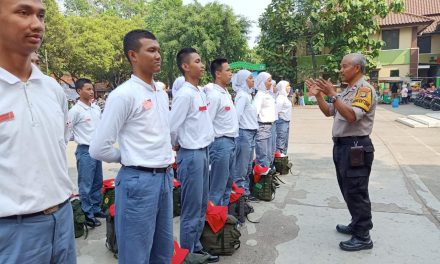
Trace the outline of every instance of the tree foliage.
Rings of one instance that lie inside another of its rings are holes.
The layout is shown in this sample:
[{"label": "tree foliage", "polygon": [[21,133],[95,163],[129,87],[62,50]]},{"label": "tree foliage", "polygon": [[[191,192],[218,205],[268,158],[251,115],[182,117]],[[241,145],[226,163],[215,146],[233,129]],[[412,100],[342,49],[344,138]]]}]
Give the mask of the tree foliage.
[{"label": "tree foliage", "polygon": [[169,83],[179,74],[175,63],[175,56],[182,47],[193,47],[197,49],[206,64],[218,56],[222,56],[232,61],[244,58],[248,50],[246,38],[250,24],[245,18],[235,15],[230,7],[217,3],[208,4],[204,6],[196,1],[192,4],[183,5],[181,0],[64,0],[64,12],[61,13],[55,0],[44,0],[47,9],[46,34],[42,52],[47,51],[49,72],[59,78],[64,74],[69,74],[74,78],[87,77],[97,82],[106,82],[113,88],[127,79],[130,73],[130,68],[123,53],[123,45],[122,41],[125,34],[136,28],[144,28],[153,32],[156,36],[161,46],[162,54],[162,71],[156,78]]},{"label": "tree foliage", "polygon": [[[301,51],[307,50],[310,56],[312,52],[316,54],[326,50],[328,54],[326,61],[322,74],[336,79],[340,61],[345,54],[353,52],[361,52],[366,56],[370,70],[376,67],[376,59],[383,44],[381,40],[375,40],[372,36],[379,31],[378,18],[384,17],[391,12],[403,12],[403,2],[399,0],[279,0],[273,0],[259,21],[262,32],[259,47],[264,60],[277,76],[289,74],[295,80],[297,72],[293,72],[292,66],[296,66],[298,56],[303,55]],[[310,67],[307,74],[312,75]],[[284,47],[284,52],[280,47]]]}]

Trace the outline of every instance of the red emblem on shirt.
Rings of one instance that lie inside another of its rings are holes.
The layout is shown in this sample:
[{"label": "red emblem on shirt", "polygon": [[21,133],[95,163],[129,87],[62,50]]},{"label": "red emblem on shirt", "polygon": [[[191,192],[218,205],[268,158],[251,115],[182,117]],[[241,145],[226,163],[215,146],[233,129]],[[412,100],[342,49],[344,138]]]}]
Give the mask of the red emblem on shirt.
[{"label": "red emblem on shirt", "polygon": [[153,104],[154,103],[150,100],[152,99],[148,99],[144,101],[143,104],[144,109],[148,110],[152,108]]},{"label": "red emblem on shirt", "polygon": [[225,109],[226,111],[230,111],[231,109],[231,107],[230,106],[226,106]]},{"label": "red emblem on shirt", "polygon": [[206,111],[207,110],[207,106],[200,106],[199,109],[199,111]]},{"label": "red emblem on shirt", "polygon": [[9,113],[1,114],[0,117],[0,123],[10,121],[14,119],[14,113],[12,112],[7,112]]}]

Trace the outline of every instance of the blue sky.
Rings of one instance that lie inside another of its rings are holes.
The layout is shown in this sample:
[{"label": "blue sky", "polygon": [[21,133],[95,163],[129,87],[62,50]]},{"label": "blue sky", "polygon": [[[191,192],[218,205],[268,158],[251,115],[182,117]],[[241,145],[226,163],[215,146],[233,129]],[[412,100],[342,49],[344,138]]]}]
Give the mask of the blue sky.
[{"label": "blue sky", "polygon": [[[232,7],[235,13],[246,17],[254,22],[251,29],[249,36],[250,37],[248,41],[250,47],[255,46],[255,38],[260,34],[260,30],[258,26],[258,19],[265,9],[271,2],[271,0],[216,0],[216,2],[223,3]],[[201,4],[205,4],[211,2],[215,2],[214,0],[198,0]],[[186,4],[193,2],[193,0],[183,0],[183,3]]]}]

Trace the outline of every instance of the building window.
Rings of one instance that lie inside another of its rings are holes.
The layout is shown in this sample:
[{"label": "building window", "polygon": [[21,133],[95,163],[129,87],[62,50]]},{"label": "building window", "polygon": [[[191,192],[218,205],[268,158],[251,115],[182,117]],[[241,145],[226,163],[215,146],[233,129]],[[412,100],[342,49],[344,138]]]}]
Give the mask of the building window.
[{"label": "building window", "polygon": [[419,53],[431,53],[431,36],[422,36],[424,37],[419,37],[418,40]]},{"label": "building window", "polygon": [[399,70],[391,70],[390,73],[390,77],[399,77]]},{"label": "building window", "polygon": [[382,39],[385,43],[384,47],[383,48],[384,50],[397,49],[399,48],[399,36],[400,30],[398,29],[394,30],[383,30],[382,33]]}]

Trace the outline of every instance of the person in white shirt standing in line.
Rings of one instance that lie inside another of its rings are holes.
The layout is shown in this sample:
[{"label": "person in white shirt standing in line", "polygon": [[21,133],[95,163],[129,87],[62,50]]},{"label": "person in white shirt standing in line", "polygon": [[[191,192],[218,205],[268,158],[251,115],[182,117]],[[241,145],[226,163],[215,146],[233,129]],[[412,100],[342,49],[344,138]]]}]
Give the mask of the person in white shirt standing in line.
[{"label": "person in white shirt standing in line", "polygon": [[[151,32],[144,30],[133,30],[124,36],[124,52],[132,67],[133,73],[130,79],[110,93],[102,117],[90,146],[90,156],[101,161],[121,163],[122,165],[115,182],[115,224],[118,247],[118,255],[119,263],[170,263],[173,255],[172,196],[172,172],[170,165],[174,162],[170,138],[169,103],[167,94],[162,89],[157,89],[153,79],[154,74],[160,72],[161,66],[160,46],[156,38]],[[120,149],[112,147],[117,139]]]},{"label": "person in white shirt standing in line", "polygon": [[209,200],[215,204],[227,206],[229,202],[233,179],[232,177],[233,165],[235,158],[235,147],[236,149],[235,139],[238,135],[239,129],[238,119],[232,98],[227,89],[232,77],[232,73],[227,60],[223,58],[217,58],[211,64],[210,69],[214,82],[213,88],[207,90],[208,107],[208,111],[212,120],[214,130],[215,138],[214,142],[209,146],[210,170],[210,179]]},{"label": "person in white shirt standing in line", "polygon": [[[272,125],[271,134],[270,147],[271,151],[270,162],[270,166],[274,168],[274,164],[276,147],[277,134],[276,127],[276,123],[278,120],[278,110],[275,106],[275,119],[273,127]],[[271,96],[275,99],[275,103],[278,96],[278,92],[276,82],[275,80],[272,80],[271,84],[272,84],[270,91]]]},{"label": "person in white shirt standing in line", "polygon": [[273,155],[270,142],[271,140],[271,135],[272,127],[276,119],[275,110],[275,100],[270,93],[270,91],[272,84],[272,78],[270,74],[266,72],[260,72],[256,78],[255,85],[258,91],[254,99],[254,104],[257,110],[259,128],[258,129],[256,139],[256,166],[254,169],[256,173],[265,174],[269,171],[272,157]]},{"label": "person in white shirt standing in line", "polygon": [[1,0],[0,5],[0,153],[0,263],[61,263],[72,264],[76,263],[76,256],[72,209],[69,198],[73,191],[73,185],[69,178],[66,155],[68,110],[66,96],[61,86],[52,78],[42,73],[31,61],[31,56],[41,45],[45,29],[44,25],[45,9],[41,1],[35,0]]},{"label": "person in white shirt standing in line", "polygon": [[[180,246],[188,250],[193,253],[208,255],[200,243],[200,239],[205,223],[205,216],[208,202],[209,182],[209,159],[208,146],[214,139],[214,133],[211,119],[208,112],[208,106],[206,96],[198,87],[200,79],[204,75],[205,68],[197,51],[192,48],[185,48],[178,52],[176,59],[177,65],[180,71],[184,76],[186,81],[174,95],[171,112],[171,140],[173,147],[177,152],[177,175],[178,179],[181,183],[181,205],[180,228]],[[220,257],[209,255],[209,262],[217,262]]]},{"label": "person in white shirt standing in line", "polygon": [[252,163],[255,146],[255,140],[258,127],[257,114],[255,106],[252,103],[252,98],[251,93],[254,86],[254,79],[251,72],[247,70],[240,70],[235,75],[232,81],[233,88],[236,92],[235,103],[236,111],[239,122],[239,135],[236,141],[236,145],[235,166],[233,170],[233,178],[235,183],[240,187],[245,188],[245,198],[251,201],[256,201],[256,198],[251,195],[250,190],[250,181],[249,176],[252,172]]},{"label": "person in white shirt standing in line", "polygon": [[77,144],[77,148],[75,154],[77,162],[78,180],[78,186],[82,209],[85,214],[86,220],[86,224],[91,227],[101,226],[101,222],[95,217],[102,218],[107,217],[101,210],[100,206],[102,198],[101,192],[103,179],[102,162],[91,158],[89,152],[89,147],[92,136],[101,118],[101,110],[99,106],[91,103],[94,98],[94,88],[92,82],[88,79],[82,78],[75,81],[75,88],[80,97],[76,104],[69,110],[69,117],[68,121],[70,133],[73,133],[74,140]]},{"label": "person in white shirt standing in line", "polygon": [[286,155],[287,153],[289,133],[289,126],[291,118],[292,110],[292,105],[291,101],[287,97],[290,92],[291,88],[290,83],[284,80],[279,82],[277,86],[278,94],[276,101],[276,106],[278,114],[278,119],[276,122],[276,131],[277,135],[276,140],[276,151],[280,152],[281,154]]}]

